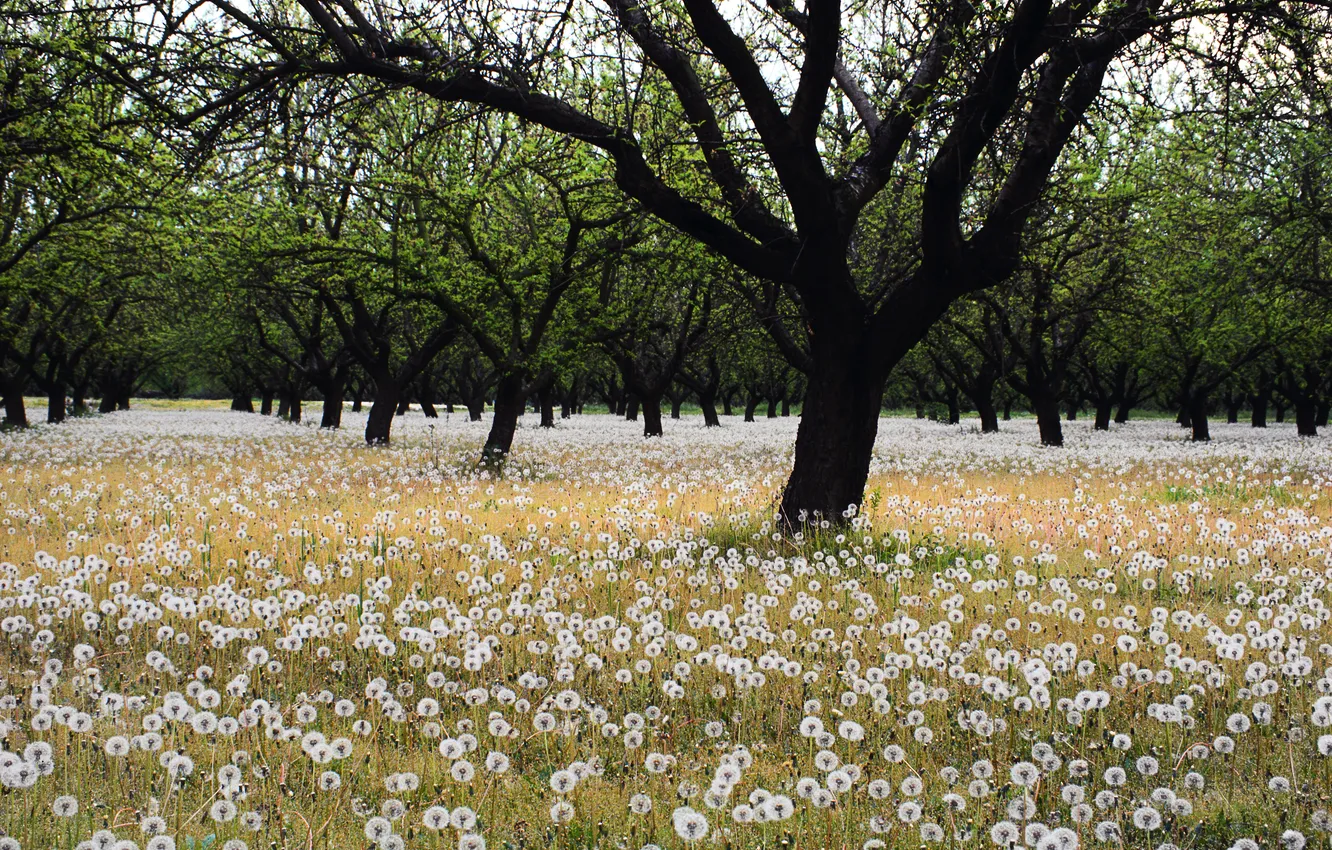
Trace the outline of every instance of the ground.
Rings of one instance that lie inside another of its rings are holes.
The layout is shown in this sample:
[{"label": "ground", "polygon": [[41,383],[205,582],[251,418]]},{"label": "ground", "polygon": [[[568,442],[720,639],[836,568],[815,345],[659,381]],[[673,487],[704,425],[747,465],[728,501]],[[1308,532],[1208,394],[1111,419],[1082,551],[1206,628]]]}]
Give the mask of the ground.
[{"label": "ground", "polygon": [[866,498],[849,524],[786,534],[772,520],[798,422],[793,418],[705,429],[696,417],[668,423],[666,437],[645,442],[637,424],[593,414],[542,431],[529,415],[501,479],[474,466],[487,423],[400,417],[391,448],[365,449],[353,413],[338,434],[249,414],[158,406],[0,435],[0,736],[0,847],[341,848],[366,847],[766,847],[1071,846],[1326,847],[1332,775],[1331,439],[1297,439],[1291,427],[1215,426],[1213,443],[1195,446],[1169,421],[1130,423],[1103,434],[1070,422],[1064,449],[1039,448],[1033,421],[1008,422],[997,436],[910,419],[884,418]]}]

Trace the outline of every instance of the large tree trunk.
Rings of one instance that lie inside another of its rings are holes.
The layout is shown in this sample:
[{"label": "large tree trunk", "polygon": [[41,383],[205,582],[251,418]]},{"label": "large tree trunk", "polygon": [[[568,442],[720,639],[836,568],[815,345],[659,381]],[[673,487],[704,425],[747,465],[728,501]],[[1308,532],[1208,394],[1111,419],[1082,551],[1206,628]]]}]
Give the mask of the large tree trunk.
[{"label": "large tree trunk", "polygon": [[1227,424],[1236,424],[1238,421],[1241,404],[1240,400],[1236,397],[1228,397],[1226,401],[1226,406]]},{"label": "large tree trunk", "polygon": [[359,381],[352,384],[352,411],[358,413],[362,412],[363,408],[363,396],[361,383]]},{"label": "large tree trunk", "polygon": [[761,400],[756,394],[751,394],[747,400],[744,411],[744,422],[755,422],[755,413]]},{"label": "large tree trunk", "polygon": [[644,437],[659,437],[664,435],[662,419],[661,396],[643,396],[641,400],[644,425]]},{"label": "large tree trunk", "polygon": [[848,506],[860,504],[864,494],[883,397],[884,376],[868,370],[862,356],[856,351],[815,351],[797,434],[794,466],[782,496],[781,515],[789,525],[796,525],[814,519],[816,513],[835,524],[841,523]]},{"label": "large tree trunk", "polygon": [[1003,402],[1002,419],[1004,421],[1011,421],[1012,415],[1012,398],[1006,396]]},{"label": "large tree trunk", "polygon": [[1332,413],[1332,404],[1327,399],[1317,402],[1316,427],[1327,427],[1329,422],[1329,414]]},{"label": "large tree trunk", "polygon": [[1041,443],[1047,446],[1063,446],[1063,441],[1062,427],[1058,400],[1050,395],[1041,395],[1033,400]]},{"label": "large tree trunk", "polygon": [[278,418],[287,418],[290,408],[290,398],[284,393],[279,396],[279,401],[277,414]]},{"label": "large tree trunk", "polygon": [[1208,406],[1206,396],[1199,395],[1191,399],[1185,410],[1188,416],[1189,426],[1192,430],[1192,441],[1197,442],[1206,442],[1210,440],[1210,434],[1208,422]]},{"label": "large tree trunk", "polygon": [[231,411],[254,413],[253,399],[248,392],[242,392],[234,395],[230,407]]},{"label": "large tree trunk", "polygon": [[293,423],[298,423],[302,422],[303,408],[301,394],[299,391],[292,391],[290,395],[288,414],[289,421]]},{"label": "large tree trunk", "polygon": [[368,445],[386,445],[390,443],[392,426],[399,400],[400,388],[391,375],[383,375],[375,379],[375,390],[371,408],[367,417],[365,432],[365,440]]},{"label": "large tree trunk", "polygon": [[1110,425],[1113,409],[1113,404],[1109,397],[1096,402],[1095,415],[1094,430],[1103,431],[1108,431]]},{"label": "large tree trunk", "polygon": [[923,400],[917,399],[915,403],[915,418],[921,420],[926,418],[926,405]]},{"label": "large tree trunk", "polygon": [[629,397],[624,415],[626,421],[638,421],[641,402],[640,398],[636,394]]},{"label": "large tree trunk", "polygon": [[1313,399],[1306,396],[1297,400],[1295,404],[1295,413],[1298,436],[1307,437],[1317,436],[1317,406]]},{"label": "large tree trunk", "polygon": [[681,409],[682,403],[685,397],[682,393],[670,397],[670,418],[678,421],[681,417]]},{"label": "large tree trunk", "polygon": [[320,427],[326,429],[340,429],[345,393],[345,385],[337,382],[327,383],[323,389],[323,397]]},{"label": "large tree trunk", "polygon": [[526,406],[526,398],[521,377],[515,376],[507,376],[501,379],[497,387],[491,428],[482,450],[482,462],[489,466],[500,466],[510,453],[518,422]]},{"label": "large tree trunk", "polygon": [[766,404],[766,418],[777,418],[777,404],[778,400],[776,396],[768,397]]},{"label": "large tree trunk", "polygon": [[403,392],[399,398],[398,404],[396,408],[395,415],[400,416],[407,414],[410,409],[411,397],[407,392]]},{"label": "large tree trunk", "polygon": [[1249,396],[1249,402],[1251,406],[1251,413],[1250,422],[1252,428],[1267,428],[1268,413],[1271,396],[1271,387],[1260,386],[1259,390]]},{"label": "large tree trunk", "polygon": [[58,387],[48,392],[47,422],[55,424],[64,422],[66,417],[66,397],[64,385]]},{"label": "large tree trunk", "polygon": [[1285,402],[1279,399],[1274,399],[1272,403],[1275,409],[1275,422],[1279,424],[1285,422],[1286,416],[1286,406]]},{"label": "large tree trunk", "polygon": [[268,416],[272,415],[273,411],[273,392],[266,388],[262,390],[261,399],[261,407],[260,411],[261,415]]},{"label": "large tree trunk", "polygon": [[108,414],[116,410],[116,397],[113,391],[108,391],[104,393],[98,407],[98,412],[102,414]]},{"label": "large tree trunk", "polygon": [[4,424],[9,427],[23,429],[29,427],[24,400],[21,381],[15,381],[5,387],[4,402],[5,419]]},{"label": "large tree trunk", "polygon": [[132,386],[122,386],[116,396],[116,409],[120,411],[126,411],[130,409],[131,396],[132,390]]},{"label": "large tree trunk", "polygon": [[729,390],[721,395],[722,407],[723,407],[722,414],[729,417],[734,415],[733,408],[733,395]]}]

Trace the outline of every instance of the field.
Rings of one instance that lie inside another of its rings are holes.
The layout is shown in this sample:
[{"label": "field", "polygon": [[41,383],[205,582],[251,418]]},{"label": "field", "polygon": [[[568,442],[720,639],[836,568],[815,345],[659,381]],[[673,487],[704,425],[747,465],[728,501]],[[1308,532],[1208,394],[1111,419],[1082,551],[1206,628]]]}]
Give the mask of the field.
[{"label": "field", "polygon": [[0,848],[291,848],[660,848],[1091,847],[1187,848],[1328,847],[1332,788],[1332,441],[1296,438],[1292,427],[1215,426],[1212,444],[1191,445],[1171,422],[1130,423],[1104,435],[1070,422],[1065,449],[1040,449],[1032,421],[1008,423],[998,436],[908,419],[883,419],[866,501],[850,523],[788,536],[771,519],[795,439],[795,418],[703,429],[699,418],[668,423],[666,437],[644,442],[637,425],[602,415],[577,417],[545,432],[528,416],[502,479],[475,468],[485,423],[403,416],[390,449],[363,448],[355,414],[339,434],[230,411],[156,407],[0,435],[0,786]]}]

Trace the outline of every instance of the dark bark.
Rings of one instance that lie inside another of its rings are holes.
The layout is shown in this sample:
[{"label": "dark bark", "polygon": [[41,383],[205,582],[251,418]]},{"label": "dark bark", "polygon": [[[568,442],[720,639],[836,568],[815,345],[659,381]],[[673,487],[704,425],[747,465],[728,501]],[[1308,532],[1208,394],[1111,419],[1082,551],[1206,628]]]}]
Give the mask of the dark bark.
[{"label": "dark bark", "polygon": [[8,381],[3,388],[4,398],[5,425],[12,428],[24,429],[29,427],[23,392],[23,383],[20,379]]},{"label": "dark bark", "polygon": [[716,406],[716,398],[715,393],[708,393],[706,392],[699,395],[699,402],[705,422],[705,427],[716,427],[720,426],[720,422]]},{"label": "dark bark", "polygon": [[1114,422],[1118,424],[1123,424],[1130,421],[1131,406],[1129,402],[1125,401],[1121,401],[1117,408],[1114,418]]},{"label": "dark bark", "polygon": [[1248,397],[1251,410],[1250,423],[1253,428],[1267,428],[1269,406],[1271,401],[1272,391],[1270,380],[1260,380],[1256,388]]},{"label": "dark bark", "polygon": [[410,394],[406,392],[401,392],[395,412],[395,416],[401,416],[406,414],[410,411],[411,398]]},{"label": "dark bark", "polygon": [[1006,395],[1003,402],[1002,417],[1003,421],[1011,421],[1012,415],[1012,399]]},{"label": "dark bark", "polygon": [[488,466],[501,467],[510,452],[520,416],[525,411],[527,394],[521,377],[511,375],[501,378],[497,386],[491,428],[482,451],[482,462]]},{"label": "dark bark", "polygon": [[290,397],[284,393],[280,395],[277,414],[278,418],[287,418],[290,410]]},{"label": "dark bark", "polygon": [[1327,427],[1329,420],[1329,413],[1332,412],[1332,403],[1325,399],[1317,402],[1317,411],[1315,423],[1317,427]]},{"label": "dark bark", "polygon": [[1097,402],[1095,410],[1094,430],[1103,431],[1108,431],[1113,413],[1113,403],[1108,397]]},{"label": "dark bark", "polygon": [[683,402],[686,397],[684,393],[676,393],[669,396],[670,406],[670,418],[678,421],[681,417],[681,407]]},{"label": "dark bark", "polygon": [[1052,396],[1038,396],[1032,401],[1036,413],[1040,438],[1042,445],[1057,447],[1063,445],[1063,433],[1058,400]]},{"label": "dark bark", "polygon": [[629,397],[625,411],[624,416],[627,421],[638,421],[641,402],[640,398],[635,394]]},{"label": "dark bark", "polygon": [[991,397],[981,397],[974,400],[981,423],[981,433],[995,433],[999,431],[998,418],[998,413]]},{"label": "dark bark", "polygon": [[363,408],[363,388],[361,382],[358,381],[353,384],[352,393],[352,411],[358,413],[362,412]]},{"label": "dark bark", "polygon": [[1210,434],[1208,422],[1208,404],[1206,396],[1199,394],[1191,398],[1186,410],[1189,423],[1187,427],[1191,427],[1192,431],[1191,439],[1195,442],[1205,442],[1210,440]]},{"label": "dark bark", "polygon": [[1306,397],[1297,400],[1294,405],[1297,430],[1297,435],[1303,437],[1312,437],[1317,436],[1317,405],[1312,399]]},{"label": "dark bark", "polygon": [[47,423],[56,424],[64,422],[67,414],[65,388],[61,384],[58,389],[53,389],[48,392]]},{"label": "dark bark", "polygon": [[293,391],[290,396],[288,411],[288,418],[290,422],[298,423],[302,422],[303,410],[302,392],[297,391]]},{"label": "dark bark", "polygon": [[729,417],[734,415],[733,408],[733,392],[727,390],[721,394],[722,410],[722,414]]},{"label": "dark bark", "polygon": [[948,387],[945,393],[945,399],[948,413],[947,424],[952,425],[960,424],[961,416],[960,392],[954,387]]},{"label": "dark bark", "polygon": [[835,524],[843,522],[843,513],[850,505],[859,505],[863,497],[883,398],[884,375],[870,369],[859,351],[830,344],[811,364],[803,410],[797,433],[794,466],[782,497],[781,514],[789,524],[797,524],[818,514]]},{"label": "dark bark", "polygon": [[664,435],[662,419],[661,396],[643,396],[641,400],[645,437],[659,437]]},{"label": "dark bark", "polygon": [[469,421],[480,421],[483,415],[485,406],[485,400],[484,396],[479,394],[467,397],[464,401],[469,413]]},{"label": "dark bark", "polygon": [[766,401],[766,418],[777,418],[777,398],[775,397],[769,397]]},{"label": "dark bark", "polygon": [[1072,422],[1077,420],[1079,409],[1078,403],[1073,402],[1069,402],[1066,411],[1066,420]]},{"label": "dark bark", "polygon": [[1276,423],[1285,423],[1287,406],[1282,400],[1274,400],[1273,405],[1275,412],[1274,418]]},{"label": "dark bark", "polygon": [[400,387],[394,378],[387,374],[376,377],[373,400],[367,418],[364,437],[366,443],[370,445],[387,445],[390,441],[393,421],[399,401]]},{"label": "dark bark", "polygon": [[438,412],[434,404],[434,385],[429,374],[427,373],[422,376],[418,393],[418,399],[424,416],[429,419],[438,419]]},{"label": "dark bark", "polygon": [[744,422],[755,422],[755,413],[761,400],[756,394],[751,394],[747,400],[744,410]]},{"label": "dark bark", "polygon": [[254,413],[253,399],[248,392],[241,392],[233,396],[230,408],[232,411]]},{"label": "dark bark", "polygon": [[544,428],[553,428],[555,424],[554,407],[555,389],[552,383],[538,390],[537,397],[540,403],[540,425]]},{"label": "dark bark", "polygon": [[261,415],[269,416],[273,414],[273,404],[274,396],[272,391],[265,388],[261,394],[261,407],[260,411]]},{"label": "dark bark", "polygon": [[345,386],[339,383],[325,385],[322,406],[320,427],[326,429],[336,429],[340,428],[344,404]]}]

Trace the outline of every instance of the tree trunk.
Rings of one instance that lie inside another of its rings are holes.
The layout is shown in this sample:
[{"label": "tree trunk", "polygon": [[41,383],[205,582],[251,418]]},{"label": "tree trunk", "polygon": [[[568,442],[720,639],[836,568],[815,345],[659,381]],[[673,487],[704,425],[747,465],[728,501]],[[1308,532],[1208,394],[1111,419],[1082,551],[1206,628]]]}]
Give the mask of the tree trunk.
[{"label": "tree trunk", "polygon": [[483,415],[485,404],[484,394],[478,393],[475,395],[464,400],[467,407],[469,416],[469,421],[480,421]]},{"label": "tree trunk", "polygon": [[731,392],[726,392],[722,394],[721,398],[723,409],[722,414],[729,417],[734,415],[732,402],[733,396]]},{"label": "tree trunk", "polygon": [[78,416],[83,416],[87,414],[86,388],[86,384],[73,387],[71,391],[71,410],[73,415]]},{"label": "tree trunk", "polygon": [[641,402],[637,395],[633,395],[628,401],[624,415],[627,421],[638,421],[638,416]]},{"label": "tree trunk", "polygon": [[705,423],[705,427],[719,427],[720,423],[716,406],[716,394],[708,392],[699,393],[699,402],[703,415]]},{"label": "tree trunk", "polygon": [[924,402],[918,399],[915,403],[915,419],[926,419],[926,407]]},{"label": "tree trunk", "polygon": [[1284,402],[1280,400],[1274,400],[1273,405],[1275,408],[1275,422],[1280,423],[1285,423],[1286,413],[1286,406]]},{"label": "tree trunk", "polygon": [[51,390],[48,394],[48,400],[47,423],[57,424],[64,422],[66,417],[66,402],[65,387],[62,385],[55,389]]},{"label": "tree trunk", "polygon": [[678,395],[671,397],[670,402],[671,403],[670,418],[674,420],[679,420],[681,417],[681,408],[684,397],[683,395]]},{"label": "tree trunk", "polygon": [[345,385],[334,382],[325,385],[323,389],[323,397],[320,427],[326,429],[340,429],[345,390]]},{"label": "tree trunk", "polygon": [[428,377],[424,377],[421,382],[420,388],[418,393],[419,399],[418,399],[425,417],[431,419],[438,419],[438,412],[434,405],[434,388],[433,383]]},{"label": "tree trunk", "polygon": [[363,411],[363,396],[361,384],[358,382],[353,385],[352,400],[352,411],[358,413]]},{"label": "tree trunk", "polygon": [[789,417],[791,413],[791,401],[788,395],[784,395],[781,400],[780,411],[780,415],[783,417]]},{"label": "tree trunk", "polygon": [[1058,400],[1052,396],[1045,395],[1033,399],[1038,425],[1041,443],[1047,446],[1063,446],[1063,437]]},{"label": "tree trunk", "polygon": [[1229,398],[1226,403],[1227,424],[1237,424],[1240,410],[1240,404],[1239,399]]},{"label": "tree trunk", "polygon": [[662,421],[661,400],[660,396],[646,396],[641,399],[644,425],[644,437],[660,437],[664,434]]},{"label": "tree trunk", "polygon": [[1271,396],[1271,390],[1267,387],[1260,387],[1258,391],[1249,395],[1249,401],[1251,408],[1250,425],[1254,428],[1267,428],[1268,413]]},{"label": "tree trunk", "polygon": [[961,413],[959,394],[956,389],[950,389],[946,395],[946,400],[948,412],[948,419],[947,421],[949,425],[956,425],[960,423]]},{"label": "tree trunk", "polygon": [[1192,428],[1192,411],[1189,403],[1187,402],[1181,406],[1177,414],[1176,421],[1179,426],[1186,429]]},{"label": "tree trunk", "polygon": [[777,418],[777,399],[775,396],[767,399],[766,412],[766,418]]},{"label": "tree trunk", "polygon": [[1297,428],[1297,435],[1303,437],[1312,437],[1317,436],[1317,406],[1312,398],[1306,397],[1295,402],[1295,412]]},{"label": "tree trunk", "polygon": [[1002,417],[1003,421],[1011,421],[1012,415],[1012,399],[1007,397],[1004,399],[1003,406]]},{"label": "tree trunk", "polygon": [[978,397],[974,399],[981,422],[982,433],[995,433],[999,432],[998,415],[992,397],[978,392]]},{"label": "tree trunk", "polygon": [[561,419],[571,419],[578,406],[577,389],[577,381],[571,383],[567,391],[562,395],[561,404]]},{"label": "tree trunk", "polygon": [[128,386],[122,386],[116,396],[116,409],[120,411],[126,411],[130,409],[130,403],[131,399],[132,387]]},{"label": "tree trunk", "polygon": [[1123,424],[1130,421],[1131,405],[1126,401],[1121,401],[1114,417],[1114,422],[1118,424]]},{"label": "tree trunk", "polygon": [[1101,431],[1108,431],[1113,411],[1113,403],[1109,398],[1096,402],[1095,415],[1094,430]]},{"label": "tree trunk", "polygon": [[365,442],[369,445],[386,445],[390,443],[392,425],[399,399],[400,388],[392,376],[386,374],[375,379],[375,388],[374,397],[367,418],[365,430]]},{"label": "tree trunk", "polygon": [[410,408],[411,398],[409,394],[405,392],[400,395],[400,397],[396,408],[395,415],[400,416],[404,415],[409,412]]},{"label": "tree trunk", "polygon": [[6,387],[4,397],[5,425],[12,428],[25,429],[29,427],[24,400],[21,381],[14,381],[10,386]]},{"label": "tree trunk", "polygon": [[1326,400],[1317,402],[1316,427],[1328,427],[1329,415],[1332,410],[1332,403]]},{"label": "tree trunk", "polygon": [[1078,405],[1071,401],[1068,405],[1066,415],[1067,421],[1076,421],[1078,416]]},{"label": "tree trunk", "polygon": [[525,410],[526,402],[521,377],[507,376],[501,379],[497,387],[491,428],[482,450],[482,463],[496,468],[501,465],[511,450],[519,418]]},{"label": "tree trunk", "polygon": [[542,428],[553,428],[555,424],[554,409],[554,401],[555,391],[553,383],[549,383],[546,387],[542,388],[538,394],[538,398],[540,402],[540,411],[541,415],[540,424]]},{"label": "tree trunk", "polygon": [[1193,397],[1187,407],[1186,411],[1189,421],[1188,427],[1192,427],[1192,441],[1197,442],[1206,442],[1210,440],[1208,418],[1207,399],[1203,396]]},{"label": "tree trunk", "polygon": [[752,395],[747,399],[744,411],[744,422],[755,422],[755,413],[761,400],[757,395]]},{"label": "tree trunk", "polygon": [[261,415],[268,416],[272,415],[273,411],[273,394],[271,390],[263,389],[261,396]]},{"label": "tree trunk", "polygon": [[289,416],[289,421],[293,423],[301,423],[303,411],[301,393],[294,391],[291,393],[288,412]]},{"label": "tree trunk", "polygon": [[782,497],[781,514],[787,524],[796,525],[815,518],[816,514],[836,524],[843,522],[843,512],[863,499],[883,397],[884,376],[870,373],[858,351],[815,351],[797,434],[794,466]]},{"label": "tree trunk", "polygon": [[277,416],[284,419],[288,416],[290,408],[290,401],[289,397],[284,392],[279,398],[279,402]]},{"label": "tree trunk", "polygon": [[234,394],[230,408],[232,411],[254,413],[254,408],[252,398],[247,392]]}]

